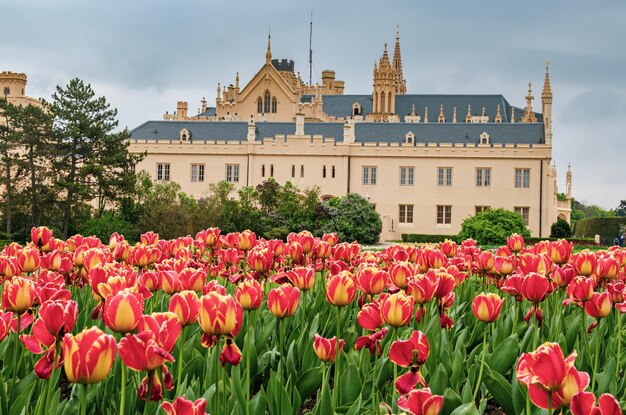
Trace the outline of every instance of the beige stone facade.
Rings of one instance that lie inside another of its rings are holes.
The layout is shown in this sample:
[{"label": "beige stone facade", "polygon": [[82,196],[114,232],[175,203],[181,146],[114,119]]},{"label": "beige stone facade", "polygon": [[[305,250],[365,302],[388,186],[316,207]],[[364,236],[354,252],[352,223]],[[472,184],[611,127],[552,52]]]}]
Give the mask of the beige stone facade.
[{"label": "beige stone facade", "polygon": [[209,184],[222,180],[232,181],[236,188],[258,185],[271,176],[281,184],[289,181],[302,188],[318,185],[323,199],[356,191],[375,205],[383,220],[382,240],[398,240],[402,233],[457,234],[464,219],[488,207],[507,209],[521,213],[534,236],[549,236],[551,224],[559,217],[570,220],[571,170],[567,175],[567,201],[557,201],[556,169],[552,164],[552,93],[547,66],[542,94],[542,114],[532,110],[533,94],[529,84],[525,108],[516,108],[500,95],[407,95],[400,53],[400,39],[397,33],[393,59],[387,56],[387,47],[374,67],[372,93],[364,95],[344,95],[344,81],[335,81],[333,71],[324,71],[322,85],[307,85],[295,74],[293,61],[273,59],[269,39],[265,63],[251,80],[240,90],[238,73],[234,85],[217,89],[215,107],[209,108],[203,97],[200,115],[188,116],[186,102],[179,102],[175,115],[166,114],[163,121],[149,121],[132,130],[131,151],[148,153],[136,170],[146,170],[157,180],[178,182],[184,191],[199,198],[207,194]]}]

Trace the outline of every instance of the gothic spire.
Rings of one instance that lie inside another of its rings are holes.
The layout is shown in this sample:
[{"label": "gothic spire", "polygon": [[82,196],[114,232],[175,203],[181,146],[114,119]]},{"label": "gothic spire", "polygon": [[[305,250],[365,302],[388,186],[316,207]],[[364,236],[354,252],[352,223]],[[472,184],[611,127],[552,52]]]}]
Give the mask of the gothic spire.
[{"label": "gothic spire", "polygon": [[532,89],[530,81],[528,87],[528,95],[525,97],[527,102],[524,111],[521,121],[523,123],[536,123],[537,121],[535,114],[532,109],[532,100],[535,98],[532,94]]},{"label": "gothic spire", "polygon": [[551,98],[552,98],[552,92],[550,83],[549,68],[550,61],[548,60],[546,63],[546,70],[543,88],[542,95],[542,99]]},{"label": "gothic spire", "polygon": [[400,44],[399,29],[399,25],[397,25],[396,37],[396,41],[395,46],[393,57],[393,66],[396,73],[395,77],[396,93],[399,94],[406,94],[406,81],[403,77],[402,65]]},{"label": "gothic spire", "polygon": [[271,64],[272,55],[271,50],[271,33],[268,33],[268,39],[266,55],[266,64]]}]

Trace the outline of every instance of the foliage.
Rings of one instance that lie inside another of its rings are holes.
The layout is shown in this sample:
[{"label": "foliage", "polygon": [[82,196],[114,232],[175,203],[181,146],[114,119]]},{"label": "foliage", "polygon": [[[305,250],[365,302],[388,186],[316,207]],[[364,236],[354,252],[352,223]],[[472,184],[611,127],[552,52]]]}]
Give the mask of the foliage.
[{"label": "foliage", "polygon": [[558,218],[556,222],[551,225],[551,233],[550,238],[567,238],[571,237],[572,231],[571,233],[571,228],[568,222],[562,218]]},{"label": "foliage", "polygon": [[129,131],[113,132],[119,123],[116,119],[117,110],[111,109],[105,98],[96,96],[90,85],[77,78],[71,80],[66,87],[57,86],[56,91],[52,96],[52,111],[55,116],[54,129],[52,137],[52,168],[59,179],[54,183],[61,196],[61,208],[63,212],[62,228],[64,236],[68,237],[76,206],[94,200],[98,201],[98,209],[101,213],[107,205],[132,192],[135,181],[129,167],[142,157],[132,155],[127,151]]},{"label": "foliage", "polygon": [[577,237],[593,237],[596,235],[600,235],[601,237],[608,238],[612,241],[616,236],[620,234],[621,226],[626,225],[626,217],[595,217],[597,218],[582,219],[576,223],[573,229],[573,234]]},{"label": "foliage", "polygon": [[108,241],[111,234],[115,232],[124,236],[127,240],[134,241],[139,240],[139,236],[132,223],[129,222],[119,215],[109,211],[93,217],[84,222],[79,230],[80,233],[86,236],[94,235],[104,242]]},{"label": "foliage", "polygon": [[325,233],[337,232],[340,240],[351,241],[356,241],[367,244],[376,243],[382,230],[382,220],[372,204],[360,195],[354,193],[350,193],[345,196],[340,198],[333,198],[325,203],[328,213],[330,217],[323,222],[322,229]]},{"label": "foliage", "polygon": [[616,216],[622,217],[626,217],[626,200],[621,200],[620,203],[617,208],[614,209],[613,212]]},{"label": "foliage", "polygon": [[457,240],[458,235],[445,235],[423,234],[401,234],[402,242],[415,243],[434,243],[443,242],[446,240]]},{"label": "foliage", "polygon": [[522,235],[526,237],[530,236],[530,232],[524,224],[523,218],[519,214],[499,208],[500,209],[489,209],[477,215],[465,219],[462,224],[461,229],[458,235],[458,239],[464,239],[471,238],[476,240],[479,245],[496,245],[505,243],[507,237],[514,233]]}]

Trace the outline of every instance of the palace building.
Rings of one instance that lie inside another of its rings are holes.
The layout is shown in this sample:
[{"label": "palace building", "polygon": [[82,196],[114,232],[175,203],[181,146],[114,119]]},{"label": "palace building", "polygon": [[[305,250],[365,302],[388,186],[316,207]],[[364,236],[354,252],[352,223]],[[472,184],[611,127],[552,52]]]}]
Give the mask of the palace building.
[{"label": "palace building", "polygon": [[514,107],[501,95],[436,95],[408,94],[402,67],[400,37],[397,33],[393,57],[389,56],[386,45],[381,58],[373,67],[373,91],[360,95],[345,95],[345,82],[336,78],[333,70],[322,71],[322,84],[306,84],[294,70],[294,61],[273,59],[269,36],[264,64],[246,85],[240,87],[239,73],[228,87],[217,84],[215,107],[209,107],[203,96],[197,115],[189,115],[187,102],[179,101],[175,112],[163,114],[163,120],[145,122],[132,130],[130,151],[148,154],[135,168],[145,170],[157,181],[176,181],[187,194],[200,198],[208,194],[208,184],[224,180],[231,182],[236,187],[255,186],[272,177],[280,183],[291,182],[301,188],[319,186],[323,200],[353,192],[360,194],[374,204],[383,221],[381,240],[398,240],[403,233],[436,234],[457,234],[465,218],[488,208],[503,208],[520,213],[534,236],[547,237],[557,217],[570,221],[571,171],[567,171],[566,200],[558,200],[556,169],[552,164],[552,89],[547,65],[541,98],[541,113],[533,110],[533,92],[529,82],[525,108]]}]

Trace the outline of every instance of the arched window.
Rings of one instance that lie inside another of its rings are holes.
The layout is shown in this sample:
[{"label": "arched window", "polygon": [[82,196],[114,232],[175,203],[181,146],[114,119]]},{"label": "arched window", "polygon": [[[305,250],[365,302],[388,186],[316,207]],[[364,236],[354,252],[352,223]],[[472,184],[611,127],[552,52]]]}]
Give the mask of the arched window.
[{"label": "arched window", "polygon": [[386,93],[382,92],[380,94],[381,99],[380,100],[380,112],[382,113],[387,112],[385,108],[385,94]]},{"label": "arched window", "polygon": [[277,111],[277,102],[276,97],[273,97],[272,100],[272,104],[271,111],[272,113],[276,113]]},{"label": "arched window", "polygon": [[264,95],[264,113],[270,113],[271,109],[270,107],[271,103],[271,96],[269,91],[266,91]]},{"label": "arched window", "polygon": [[262,98],[260,97],[258,97],[257,102],[257,113],[263,113],[263,105]]},{"label": "arched window", "polygon": [[387,112],[391,113],[392,111],[391,105],[392,101],[392,94],[390,91],[388,94],[388,98],[387,103],[388,107]]},{"label": "arched window", "polygon": [[356,102],[353,105],[353,115],[356,116],[361,115],[362,111],[362,109],[360,103]]}]

